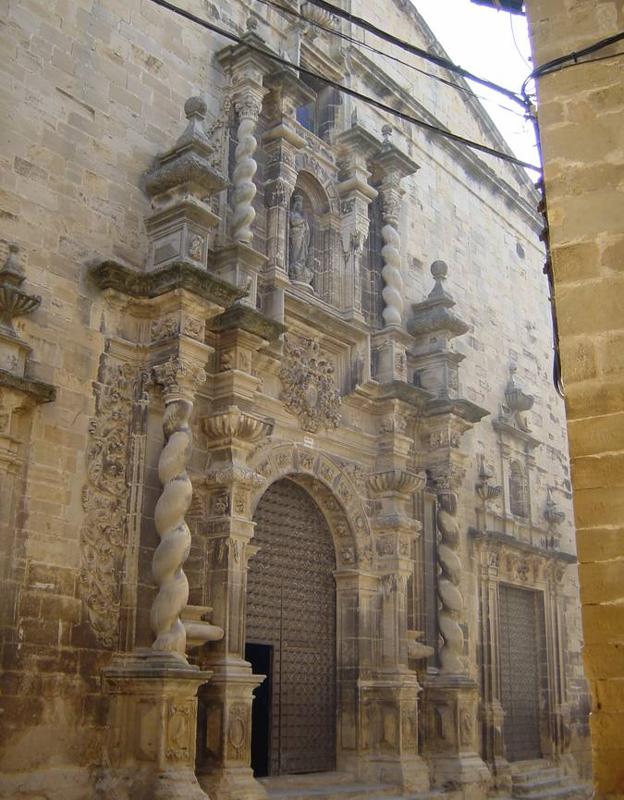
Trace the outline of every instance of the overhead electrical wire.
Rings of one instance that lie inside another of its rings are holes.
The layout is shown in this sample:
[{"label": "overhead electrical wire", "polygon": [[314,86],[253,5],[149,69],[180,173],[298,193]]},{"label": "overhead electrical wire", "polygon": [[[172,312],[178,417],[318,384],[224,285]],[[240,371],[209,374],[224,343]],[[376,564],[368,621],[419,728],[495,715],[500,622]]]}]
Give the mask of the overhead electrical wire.
[{"label": "overhead electrical wire", "polygon": [[502,104],[492,99],[476,93],[468,86],[464,86],[456,82],[422,69],[390,53],[384,51],[366,42],[349,35],[340,30],[336,30],[310,19],[301,13],[283,5],[277,0],[257,0],[259,2],[315,27],[322,31],[355,45],[366,49],[374,53],[457,90],[465,93],[472,97],[485,102],[492,102],[498,107],[521,118],[526,119],[526,113]]},{"label": "overhead electrical wire", "polygon": [[311,4],[337,16],[408,52],[438,65],[451,72],[457,73],[463,77],[502,94],[520,105],[525,106],[525,102],[520,94],[493,82],[478,76],[463,68],[446,58],[433,54],[394,35],[382,30],[367,20],[342,9],[324,0],[306,0]]},{"label": "overhead electrical wire", "polygon": [[577,51],[573,51],[553,59],[535,68],[523,82],[521,90],[521,94],[526,98],[526,88],[528,83],[532,80],[549,75],[569,67],[590,63],[594,61],[603,60],[620,55],[622,53],[617,53],[605,56],[598,59],[593,59],[579,60],[624,39],[624,30],[618,33],[600,40]]},{"label": "overhead electrical wire", "polygon": [[214,33],[232,41],[245,46],[249,49],[259,53],[268,59],[313,78],[317,79],[332,87],[361,101],[404,120],[433,134],[438,135],[449,140],[515,165],[538,172],[542,172],[539,166],[524,161],[512,155],[459,135],[394,108],[371,97],[311,70],[294,63],[278,55],[263,47],[257,46],[241,37],[165,0],[149,0],[154,4],[166,9]]}]

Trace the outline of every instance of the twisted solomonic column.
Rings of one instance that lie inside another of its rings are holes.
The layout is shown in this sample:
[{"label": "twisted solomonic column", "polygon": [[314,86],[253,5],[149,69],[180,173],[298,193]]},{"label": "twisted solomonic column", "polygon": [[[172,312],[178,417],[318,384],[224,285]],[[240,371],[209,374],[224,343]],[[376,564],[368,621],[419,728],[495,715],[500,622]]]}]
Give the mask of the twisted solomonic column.
[{"label": "twisted solomonic column", "polygon": [[206,376],[204,370],[176,357],[153,368],[154,381],[163,387],[165,403],[163,426],[165,444],[158,460],[158,475],[163,488],[155,509],[155,526],[160,539],[152,559],[152,575],[158,587],[158,593],[152,605],[150,617],[152,630],[156,638],[152,646],[153,650],[170,652],[185,659],[186,631],[180,616],[188,601],[189,585],[183,566],[189,554],[192,536],[184,518],[192,499],[192,485],[186,471],[192,448],[192,434],[189,421],[193,408],[194,388],[205,381]]},{"label": "twisted solomonic column", "polygon": [[385,224],[381,231],[384,242],[381,252],[384,263],[381,274],[385,284],[382,293],[384,304],[382,315],[386,325],[396,324],[400,325],[402,317],[403,305],[403,282],[400,270],[400,239],[397,229],[391,224]]},{"label": "twisted solomonic column", "polygon": [[385,325],[400,325],[404,306],[403,295],[403,281],[401,273],[400,238],[398,231],[398,222],[401,196],[403,192],[400,186],[400,175],[391,172],[387,177],[380,188],[382,202],[383,220],[384,224],[381,231],[384,244],[381,250],[384,265],[382,269],[382,276],[385,285],[382,291],[384,306],[382,313]]},{"label": "twisted solomonic column", "polygon": [[464,602],[460,589],[462,569],[462,563],[457,551],[459,546],[459,524],[456,518],[457,506],[457,494],[448,490],[443,490],[438,495],[437,527],[440,537],[438,548],[438,561],[441,572],[438,579],[438,594],[440,602],[438,613],[438,625],[444,643],[440,650],[440,659],[442,672],[460,675],[466,671],[462,656],[464,647],[464,635],[460,624],[463,618]]},{"label": "twisted solomonic column", "polygon": [[257,191],[254,179],[257,169],[257,163],[254,157],[257,146],[257,142],[254,134],[261,106],[260,100],[250,95],[245,95],[234,103],[239,117],[239,122],[237,134],[238,143],[235,152],[235,164],[232,177],[234,190],[233,199],[232,237],[235,242],[250,244],[253,237],[252,227],[256,214],[252,204]]}]

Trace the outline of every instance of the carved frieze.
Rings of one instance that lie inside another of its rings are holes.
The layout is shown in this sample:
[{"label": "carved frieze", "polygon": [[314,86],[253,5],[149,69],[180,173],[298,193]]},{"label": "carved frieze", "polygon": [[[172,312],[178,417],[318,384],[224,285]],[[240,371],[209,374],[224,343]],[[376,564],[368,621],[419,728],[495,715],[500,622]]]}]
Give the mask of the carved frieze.
[{"label": "carved frieze", "polygon": [[286,340],[284,357],[279,374],[282,385],[281,398],[288,410],[298,417],[303,430],[315,432],[322,428],[337,428],[341,417],[340,411],[341,399],[336,386],[333,365],[322,353],[318,341],[306,338],[296,339],[290,337]]}]

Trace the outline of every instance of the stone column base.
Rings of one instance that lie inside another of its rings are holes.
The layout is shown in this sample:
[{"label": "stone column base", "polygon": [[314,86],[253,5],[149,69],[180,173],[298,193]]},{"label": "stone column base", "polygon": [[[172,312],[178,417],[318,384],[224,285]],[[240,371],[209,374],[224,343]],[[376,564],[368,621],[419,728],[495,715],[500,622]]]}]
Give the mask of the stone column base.
[{"label": "stone column base", "polygon": [[404,792],[423,792],[429,790],[430,786],[429,769],[427,763],[420,756],[404,756],[399,758],[378,756],[372,756],[368,765],[368,780],[398,787]]},{"label": "stone column base", "polygon": [[200,694],[200,702],[203,707],[202,712],[205,716],[205,731],[200,732],[198,780],[204,790],[220,800],[263,800],[266,796],[266,790],[254,777],[251,767],[251,709],[253,698],[252,692],[264,679],[265,675],[254,675],[248,663],[241,660],[211,663],[214,673],[210,683],[203,688]]},{"label": "stone column base", "polygon": [[418,696],[420,689],[416,675],[410,671],[388,671],[364,686],[366,697],[363,708],[370,751],[360,761],[359,776],[368,781],[396,786],[403,792],[416,792],[429,790],[430,786],[428,765],[418,753]]},{"label": "stone column base", "polygon": [[212,674],[189,665],[186,660],[169,653],[159,653],[146,649],[116,658],[103,672],[105,689],[111,697],[108,723],[107,766],[101,770],[96,783],[96,797],[108,800],[126,800],[144,798],[153,800],[206,800],[206,795],[200,787],[194,773],[198,687],[209,679]]},{"label": "stone column base", "polygon": [[491,778],[490,771],[477,752],[477,722],[478,684],[468,676],[440,674],[426,679],[423,706],[425,729],[423,739],[425,754],[432,767],[432,785],[439,787],[447,785],[489,784]]}]

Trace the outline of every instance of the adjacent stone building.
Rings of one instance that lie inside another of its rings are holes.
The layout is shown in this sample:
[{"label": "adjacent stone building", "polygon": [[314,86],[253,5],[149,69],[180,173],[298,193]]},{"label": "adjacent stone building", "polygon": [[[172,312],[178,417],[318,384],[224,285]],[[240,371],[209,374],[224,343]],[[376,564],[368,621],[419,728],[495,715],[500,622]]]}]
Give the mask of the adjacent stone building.
[{"label": "adjacent stone building", "polygon": [[[622,522],[624,503],[624,363],[622,357],[624,341],[624,280],[622,272],[624,257],[624,201],[622,197],[624,96],[622,90],[622,41],[565,63],[563,68],[538,80],[539,119],[550,226],[550,236],[572,461],[585,640],[584,661],[594,700],[591,718],[595,798],[624,797],[624,663],[621,652],[624,639],[624,531]],[[624,7],[621,2],[565,3],[554,0],[528,0],[527,5],[536,66],[579,51],[624,30]]]},{"label": "adjacent stone building", "polygon": [[[551,382],[551,331],[536,194],[523,170],[406,123],[322,83],[316,74],[504,151],[504,141],[466,85],[453,86],[384,57],[343,38],[358,31],[309,3],[187,3],[188,10],[237,36],[233,43],[148,1],[11,2],[3,31],[6,129],[0,214],[6,253],[0,273],[0,546],[2,578],[2,731],[0,796],[55,799],[173,797],[239,800],[357,785],[362,796],[443,789],[469,796],[524,791],[537,775],[554,791],[587,774],[587,720],[564,410]],[[411,3],[390,1],[361,9],[374,22],[440,54],[439,46]]]}]

